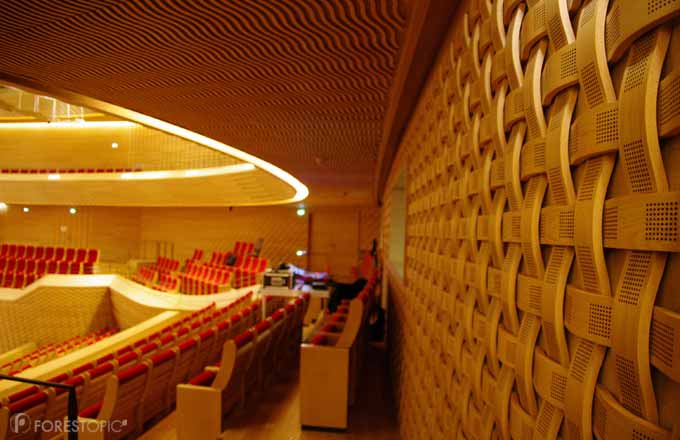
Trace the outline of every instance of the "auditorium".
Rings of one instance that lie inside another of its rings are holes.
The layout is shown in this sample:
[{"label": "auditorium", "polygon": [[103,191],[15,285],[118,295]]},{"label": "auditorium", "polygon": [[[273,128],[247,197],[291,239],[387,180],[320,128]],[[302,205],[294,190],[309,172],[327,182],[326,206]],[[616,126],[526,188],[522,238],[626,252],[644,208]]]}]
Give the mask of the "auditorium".
[{"label": "auditorium", "polygon": [[0,440],[680,440],[680,0],[0,0]]}]

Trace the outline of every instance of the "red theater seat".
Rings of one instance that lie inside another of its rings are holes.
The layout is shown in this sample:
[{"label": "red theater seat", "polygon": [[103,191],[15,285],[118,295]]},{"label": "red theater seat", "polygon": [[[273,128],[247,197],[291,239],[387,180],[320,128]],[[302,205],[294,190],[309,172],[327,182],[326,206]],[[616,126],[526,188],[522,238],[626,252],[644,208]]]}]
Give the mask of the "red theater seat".
[{"label": "red theater seat", "polygon": [[18,273],[24,273],[26,269],[26,260],[24,259],[20,259],[16,260],[16,265],[14,269],[15,272]]},{"label": "red theater seat", "polygon": [[14,279],[14,275],[13,273],[5,272],[2,279],[2,287],[9,288],[11,288],[13,284]]},{"label": "red theater seat", "polygon": [[69,262],[63,260],[58,262],[58,267],[57,272],[60,274],[68,274],[69,272]]},{"label": "red theater seat", "polygon": [[177,356],[177,351],[168,349],[154,355],[149,359],[152,366],[148,379],[148,388],[140,408],[141,420],[141,424],[164,412],[169,407],[170,395],[170,386],[174,373]]},{"label": "red theater seat", "polygon": [[196,261],[201,261],[204,255],[204,251],[201,249],[195,249],[191,258],[191,260]]},{"label": "red theater seat", "polygon": [[82,273],[82,272],[81,268],[82,264],[77,262],[70,262],[68,266],[68,273],[71,274],[78,274]]},{"label": "red theater seat", "polygon": [[73,260],[79,263],[83,263],[86,261],[87,257],[87,249],[82,248],[78,248],[76,251],[75,260]]},{"label": "red theater seat", "polygon": [[88,407],[84,409],[79,413],[79,417],[86,418],[96,418],[100,411],[103,404],[103,402],[99,402],[95,404]]},{"label": "red theater seat", "polygon": [[36,264],[36,269],[35,271],[37,276],[40,277],[44,275],[47,271],[47,262],[44,260],[38,260]]},{"label": "red theater seat", "polygon": [[310,344],[315,345],[327,345],[328,341],[328,339],[326,335],[321,334],[317,334],[310,340]]},{"label": "red theater seat", "polygon": [[16,288],[23,288],[25,285],[25,275],[22,273],[18,273],[14,275],[13,287]]},{"label": "red theater seat", "polygon": [[34,274],[27,274],[25,278],[25,286],[28,286],[34,282],[35,282],[36,278],[36,275]]},{"label": "red theater seat", "polygon": [[54,260],[49,260],[46,267],[46,272],[49,274],[54,274],[58,273],[58,262]]},{"label": "red theater seat", "polygon": [[54,251],[54,257],[53,259],[57,261],[61,261],[64,260],[65,253],[65,249],[62,247],[56,247]]}]

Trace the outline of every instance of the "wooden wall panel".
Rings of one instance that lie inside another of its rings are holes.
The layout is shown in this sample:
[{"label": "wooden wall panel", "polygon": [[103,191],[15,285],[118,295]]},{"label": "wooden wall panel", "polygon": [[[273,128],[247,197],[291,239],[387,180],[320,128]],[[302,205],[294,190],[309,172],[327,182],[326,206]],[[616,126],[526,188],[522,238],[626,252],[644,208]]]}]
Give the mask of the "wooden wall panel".
[{"label": "wooden wall panel", "polygon": [[136,255],[139,245],[141,211],[136,208],[110,208],[78,207],[77,215],[71,215],[66,207],[42,206],[30,206],[30,213],[24,213],[21,206],[10,206],[6,212],[0,214],[0,241],[39,245],[58,245],[72,247],[100,248],[103,261],[116,262],[124,262]]},{"label": "wooden wall panel", "polygon": [[359,259],[359,231],[360,211],[353,209],[330,208],[321,210],[314,210],[310,211],[311,219],[311,251],[309,255],[310,268],[315,271],[324,271],[329,270],[343,281],[350,281],[352,272],[352,267],[356,266]]},{"label": "wooden wall panel", "polygon": [[[600,439],[679,439],[680,428],[680,236],[677,219],[680,214],[680,56],[680,5],[677,1],[565,0],[463,0],[402,140],[393,175],[403,166],[407,171],[407,246],[404,278],[390,268],[390,358],[403,438]],[[397,232],[388,219],[392,175],[388,180],[383,211],[384,243]]]},{"label": "wooden wall panel", "polygon": [[169,241],[175,244],[175,258],[182,260],[191,256],[195,248],[203,248],[209,255],[212,250],[223,251],[232,249],[235,241],[254,241],[261,237],[265,240],[262,255],[275,264],[281,261],[288,261],[303,265],[305,259],[296,256],[294,251],[307,249],[307,217],[297,217],[294,207],[272,207],[268,208],[235,208],[231,210],[227,208],[211,209],[162,209],[148,208],[143,210],[141,226],[141,240]]},{"label": "wooden wall panel", "polygon": [[35,342],[39,345],[61,342],[75,335],[84,335],[106,327],[115,327],[117,324],[113,313],[108,287],[58,287],[44,286],[35,290],[15,301],[0,301],[0,354],[29,342]]},{"label": "wooden wall panel", "polygon": [[[307,266],[308,256],[296,256],[296,250],[308,250],[312,267],[323,271],[329,262],[335,273],[344,279],[349,279],[361,256],[370,250],[372,241],[379,233],[380,212],[378,208],[312,208],[307,216],[297,217],[295,207],[209,208],[135,208],[79,207],[76,215],[69,214],[68,207],[30,206],[30,213],[24,213],[21,206],[10,206],[6,213],[0,214],[0,242],[101,248],[101,262],[124,263],[133,258],[154,258],[157,251],[157,242],[162,244],[162,253],[183,261],[191,256],[195,248],[205,249],[207,259],[212,251],[232,250],[235,240],[253,241],[264,238],[263,256],[273,265],[283,261],[291,262],[302,267]],[[315,238],[308,244],[310,218],[313,223],[312,230]]]},{"label": "wooden wall panel", "polygon": [[379,208],[366,208],[360,210],[359,215],[359,247],[362,253],[371,251],[373,240],[378,240],[380,231],[381,213]]}]

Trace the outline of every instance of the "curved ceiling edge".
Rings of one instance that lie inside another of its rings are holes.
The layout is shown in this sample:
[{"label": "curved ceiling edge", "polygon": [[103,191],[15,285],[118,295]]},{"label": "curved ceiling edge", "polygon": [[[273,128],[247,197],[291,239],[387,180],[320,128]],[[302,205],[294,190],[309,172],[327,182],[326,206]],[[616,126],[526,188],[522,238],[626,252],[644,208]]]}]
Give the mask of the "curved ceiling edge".
[{"label": "curved ceiling edge", "polygon": [[112,104],[93,98],[87,97],[71,91],[55,89],[45,84],[35,82],[25,78],[16,77],[0,72],[0,84],[8,86],[21,88],[37,94],[46,94],[70,103],[80,105],[146,126],[181,138],[229,155],[250,163],[286,183],[295,190],[295,195],[287,199],[267,203],[273,205],[293,203],[301,201],[308,197],[309,191],[307,187],[291,174],[272,164],[246,152],[208,137],[173,124]]}]

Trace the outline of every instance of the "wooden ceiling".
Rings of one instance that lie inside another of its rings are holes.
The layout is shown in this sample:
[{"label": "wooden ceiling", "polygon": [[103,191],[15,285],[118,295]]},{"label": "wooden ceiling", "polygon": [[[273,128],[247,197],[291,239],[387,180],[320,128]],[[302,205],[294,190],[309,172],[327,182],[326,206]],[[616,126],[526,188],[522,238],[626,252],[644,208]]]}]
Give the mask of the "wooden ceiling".
[{"label": "wooden ceiling", "polygon": [[372,201],[374,177],[387,109],[397,69],[406,62],[399,57],[413,10],[431,2],[406,0],[284,1],[162,0],[4,0],[0,20],[0,78],[32,85],[59,96],[58,91],[80,94],[158,118],[234,146],[285,169],[310,187],[313,202],[364,203]]}]

